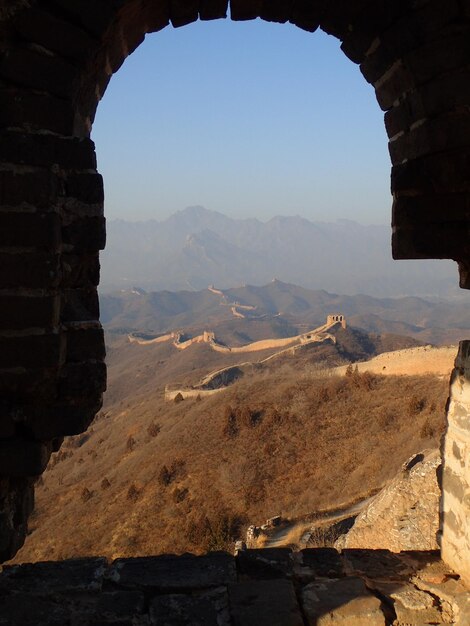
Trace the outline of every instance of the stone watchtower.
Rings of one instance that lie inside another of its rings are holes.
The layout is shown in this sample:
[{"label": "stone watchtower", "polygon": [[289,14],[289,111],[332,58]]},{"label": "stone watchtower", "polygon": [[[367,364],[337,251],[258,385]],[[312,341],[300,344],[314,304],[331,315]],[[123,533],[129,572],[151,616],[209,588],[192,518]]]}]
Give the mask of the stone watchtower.
[{"label": "stone watchtower", "polygon": [[328,325],[332,325],[339,322],[344,330],[346,327],[346,320],[344,315],[340,314],[331,314],[327,316],[327,323]]}]

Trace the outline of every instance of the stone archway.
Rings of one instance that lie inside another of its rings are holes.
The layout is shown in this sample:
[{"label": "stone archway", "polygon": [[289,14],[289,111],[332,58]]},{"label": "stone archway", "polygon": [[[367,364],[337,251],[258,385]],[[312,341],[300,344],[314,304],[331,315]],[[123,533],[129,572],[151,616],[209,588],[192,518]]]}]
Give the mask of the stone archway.
[{"label": "stone archway", "polygon": [[[33,477],[43,472],[52,450],[59,448],[63,436],[84,431],[100,406],[105,385],[104,342],[98,307],[99,251],[105,244],[103,181],[96,169],[94,146],[89,137],[96,109],[111,77],[146,36],[171,24],[177,28],[198,19],[225,18],[228,0],[56,0],[14,0],[0,11],[0,242],[0,381],[2,413],[0,427],[0,559],[12,557],[24,539],[27,519],[33,504]],[[470,163],[470,68],[470,6],[468,1],[356,0],[231,0],[230,17],[235,20],[261,18],[269,21],[290,22],[312,33],[319,27],[341,40],[341,48],[374,87],[379,105],[384,110],[392,164],[393,222],[393,253],[395,258],[451,258],[459,262],[461,287],[470,288],[469,203],[468,167]],[[459,360],[458,381],[465,381],[465,368]]]}]

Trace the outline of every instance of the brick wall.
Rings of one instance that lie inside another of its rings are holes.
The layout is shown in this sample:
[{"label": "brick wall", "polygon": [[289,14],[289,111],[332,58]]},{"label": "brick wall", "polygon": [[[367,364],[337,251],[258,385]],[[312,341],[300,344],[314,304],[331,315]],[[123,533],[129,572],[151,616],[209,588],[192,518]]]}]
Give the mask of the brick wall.
[{"label": "brick wall", "polygon": [[[223,18],[229,11],[225,0],[16,0],[0,11],[0,561],[14,554],[24,537],[27,518],[33,506],[33,479],[44,470],[52,450],[59,448],[63,436],[84,431],[99,409],[105,384],[104,345],[98,306],[99,254],[105,243],[103,180],[97,171],[94,146],[89,137],[96,109],[111,77],[147,34],[171,24],[178,27],[198,19]],[[470,160],[470,4],[468,0],[355,0],[231,0],[230,17],[235,20],[254,19],[292,23],[313,33],[319,26],[340,39],[342,49],[374,87],[380,107],[384,110],[392,164],[393,220],[393,251],[395,258],[452,258],[459,262],[462,287],[470,287],[468,230],[470,209],[470,184],[468,176]]]}]

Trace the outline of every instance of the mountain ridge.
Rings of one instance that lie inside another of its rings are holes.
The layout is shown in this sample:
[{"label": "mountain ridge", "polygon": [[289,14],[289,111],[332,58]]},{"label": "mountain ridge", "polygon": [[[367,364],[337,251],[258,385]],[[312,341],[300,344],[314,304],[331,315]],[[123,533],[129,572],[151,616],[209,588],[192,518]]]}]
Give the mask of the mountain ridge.
[{"label": "mountain ridge", "polygon": [[198,290],[212,283],[225,288],[242,283],[265,284],[275,276],[284,281],[315,289],[327,286],[329,290],[347,294],[365,293],[382,297],[414,294],[448,296],[458,293],[455,265],[449,261],[392,261],[390,227],[381,225],[364,225],[344,219],[333,222],[314,222],[300,216],[276,216],[265,222],[252,218],[236,219],[196,205],[182,210],[161,221],[129,222],[122,220],[108,220],[108,247],[101,255],[102,267],[101,291],[105,293],[137,283],[147,290],[157,291],[167,289],[173,291],[188,288]]},{"label": "mountain ridge", "polygon": [[348,324],[370,332],[391,333],[411,336],[421,341],[440,344],[453,343],[464,337],[470,327],[466,302],[432,301],[417,297],[393,298],[376,298],[365,295],[348,296],[329,292],[325,290],[311,290],[277,280],[260,287],[250,285],[222,290],[211,287],[198,291],[185,290],[177,292],[163,291],[146,293],[139,289],[101,296],[101,318],[107,329],[113,331],[160,333],[178,330],[198,332],[206,330],[214,331],[220,336],[237,334],[256,339],[263,333],[269,332],[273,336],[282,337],[308,326],[312,328],[323,324],[328,314],[341,313],[345,315]]}]

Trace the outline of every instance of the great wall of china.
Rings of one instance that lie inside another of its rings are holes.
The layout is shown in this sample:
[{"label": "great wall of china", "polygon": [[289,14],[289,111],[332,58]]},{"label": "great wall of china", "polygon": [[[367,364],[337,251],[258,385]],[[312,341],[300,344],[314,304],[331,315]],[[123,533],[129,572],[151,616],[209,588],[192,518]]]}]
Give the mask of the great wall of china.
[{"label": "great wall of china", "polygon": [[[173,344],[176,348],[184,350],[197,343],[206,343],[213,349],[218,352],[239,354],[244,353],[251,353],[274,349],[276,352],[254,362],[249,361],[217,369],[207,375],[196,385],[185,387],[177,384],[173,385],[167,385],[165,389],[165,398],[168,402],[179,396],[184,399],[212,395],[223,390],[243,374],[243,370],[254,368],[282,355],[289,353],[294,354],[297,350],[314,343],[322,343],[328,340],[336,343],[336,337],[327,331],[338,325],[346,328],[346,321],[343,315],[329,315],[326,323],[308,332],[292,337],[277,339],[268,339],[250,343],[243,346],[231,347],[218,343],[214,333],[207,331],[195,337],[182,342],[180,340],[180,333],[175,333],[169,336],[174,339]],[[143,340],[130,336],[129,340],[145,345],[156,342],[153,340]],[[161,337],[156,339],[165,340]]]},{"label": "great wall of china", "polygon": [[[212,395],[221,391],[243,374],[243,369],[260,365],[283,354],[289,353],[294,354],[296,350],[313,343],[321,343],[328,340],[335,342],[336,338],[327,331],[338,324],[346,329],[346,320],[343,314],[329,314],[326,323],[310,331],[289,337],[281,338],[271,338],[253,342],[240,346],[228,346],[218,341],[213,331],[204,331],[200,334],[188,339],[183,331],[174,331],[155,337],[148,338],[132,334],[128,335],[129,342],[144,346],[171,341],[177,350],[185,350],[196,344],[204,343],[217,352],[227,354],[243,354],[259,352],[267,350],[276,350],[273,354],[254,362],[245,362],[220,368],[208,374],[196,385],[189,387],[185,387],[177,383],[167,386],[165,390],[165,399],[169,401],[180,395],[183,399]],[[237,318],[245,318],[247,313],[253,313],[257,307],[236,302],[229,302],[224,292],[210,285],[207,290],[221,297],[220,305],[229,307],[233,316]]]}]

